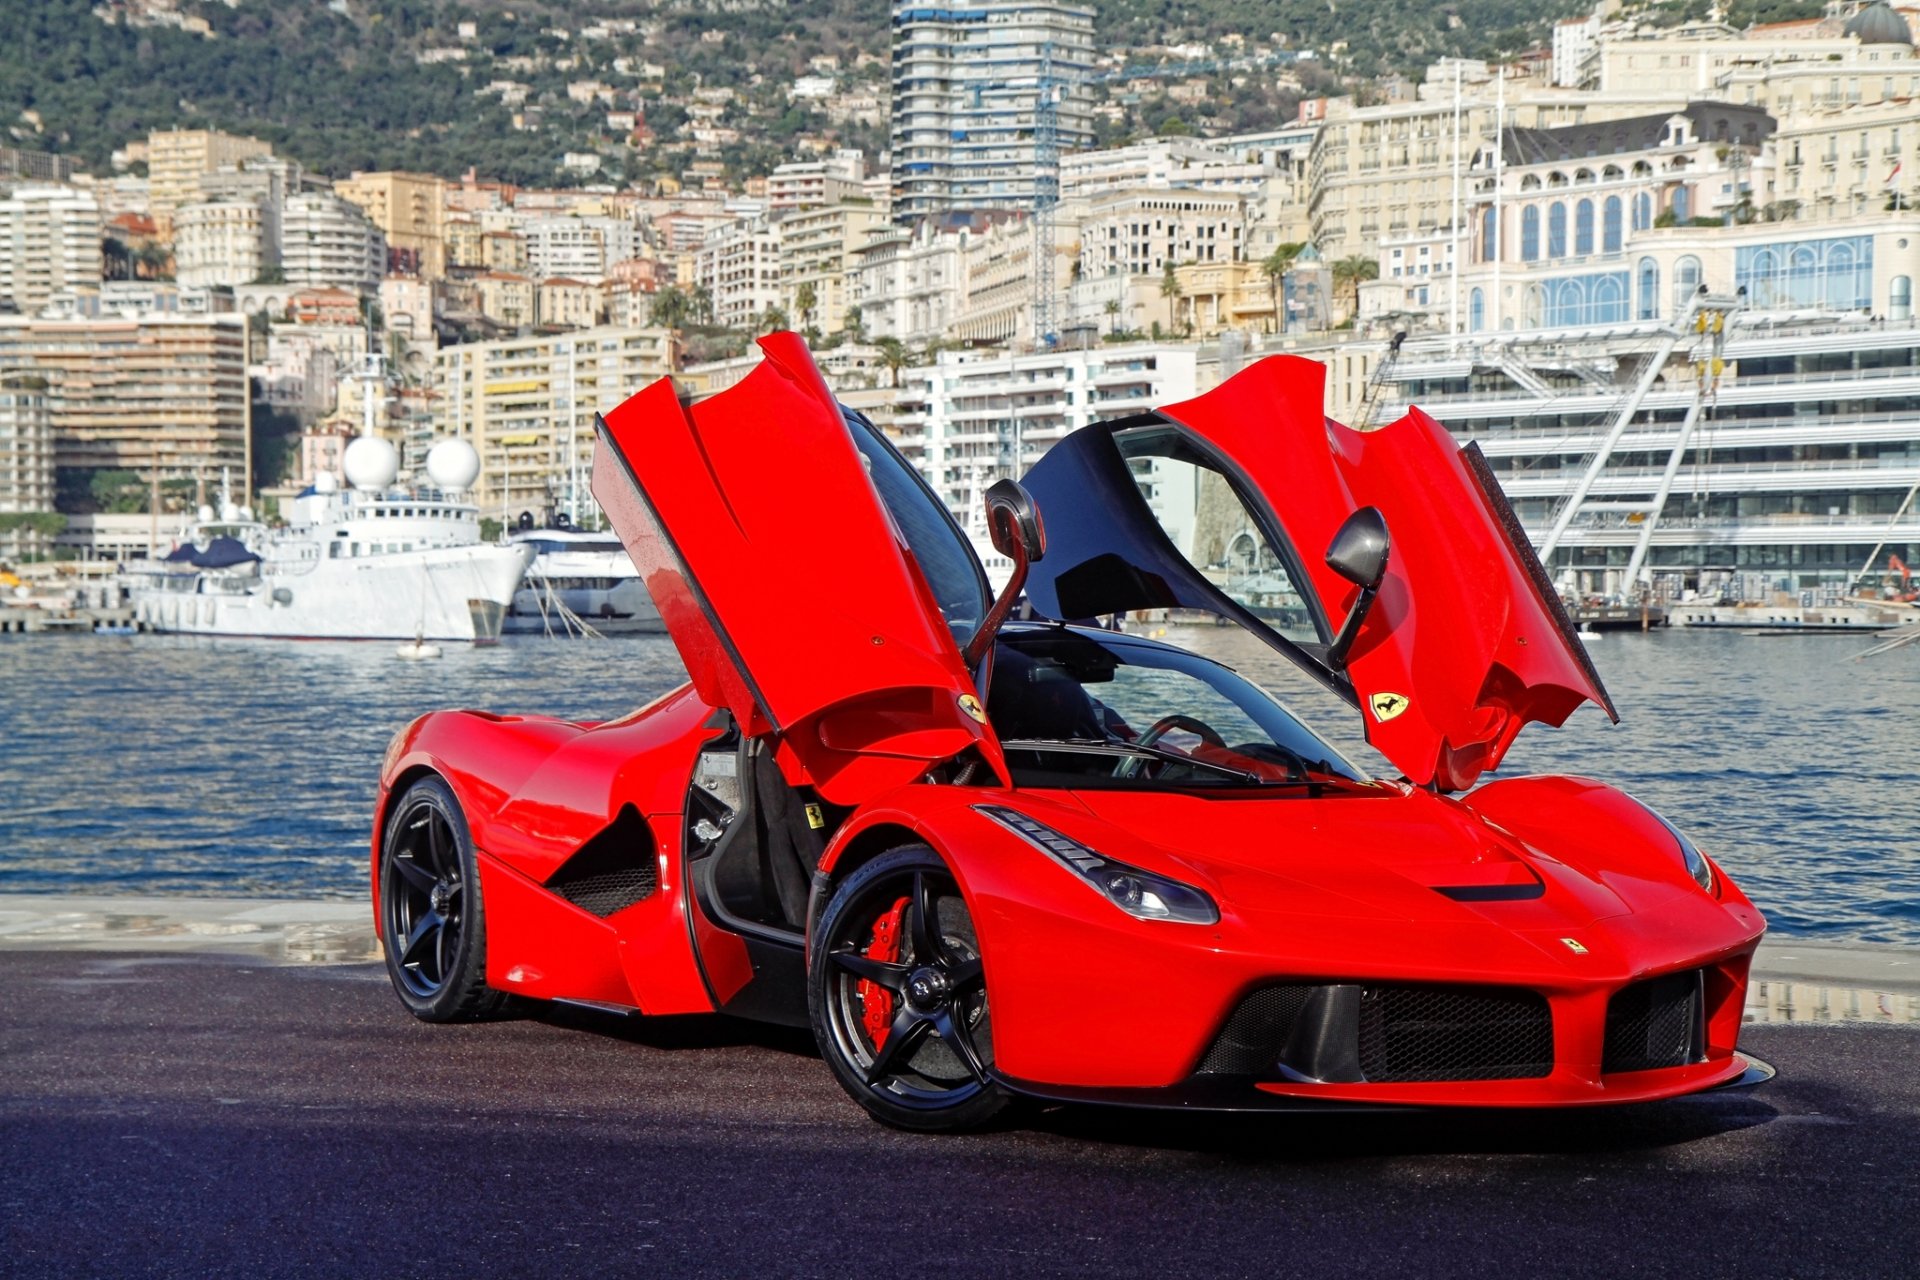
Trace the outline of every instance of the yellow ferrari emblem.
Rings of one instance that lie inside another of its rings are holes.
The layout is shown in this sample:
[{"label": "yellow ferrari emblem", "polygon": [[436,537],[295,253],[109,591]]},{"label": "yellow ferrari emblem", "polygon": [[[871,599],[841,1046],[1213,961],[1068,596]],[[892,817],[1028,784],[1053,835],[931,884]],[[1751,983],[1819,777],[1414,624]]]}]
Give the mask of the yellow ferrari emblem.
[{"label": "yellow ferrari emblem", "polygon": [[985,724],[987,717],[977,697],[971,694],[961,694],[958,699],[959,706],[965,713],[978,722]]},{"label": "yellow ferrari emblem", "polygon": [[1372,695],[1369,700],[1369,705],[1377,721],[1382,723],[1392,720],[1406,710],[1411,700],[1404,694],[1382,691]]},{"label": "yellow ferrari emblem", "polygon": [[810,828],[816,830],[823,829],[826,825],[821,806],[816,803],[809,803],[804,806],[804,812]]},{"label": "yellow ferrari emblem", "polygon": [[1588,948],[1572,937],[1564,937],[1559,940],[1574,953],[1578,955],[1588,954]]}]

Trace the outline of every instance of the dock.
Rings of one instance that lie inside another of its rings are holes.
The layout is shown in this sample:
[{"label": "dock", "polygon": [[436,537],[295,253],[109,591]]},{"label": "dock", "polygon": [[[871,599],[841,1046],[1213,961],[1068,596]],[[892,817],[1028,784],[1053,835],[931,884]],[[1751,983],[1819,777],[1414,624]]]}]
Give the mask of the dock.
[{"label": "dock", "polygon": [[149,630],[148,625],[137,618],[132,607],[51,609],[32,607],[0,607],[0,635],[13,634],[57,633],[87,634],[103,627],[118,629],[127,628],[140,633]]}]

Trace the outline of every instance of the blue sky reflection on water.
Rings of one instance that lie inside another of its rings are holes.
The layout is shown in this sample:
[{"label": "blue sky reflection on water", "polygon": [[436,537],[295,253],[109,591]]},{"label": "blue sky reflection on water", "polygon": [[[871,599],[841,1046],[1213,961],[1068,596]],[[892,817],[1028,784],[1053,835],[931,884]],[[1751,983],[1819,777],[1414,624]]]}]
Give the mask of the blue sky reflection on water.
[{"label": "blue sky reflection on water", "polygon": [[[365,893],[367,832],[378,761],[393,732],[418,713],[449,705],[603,718],[631,710],[683,678],[672,645],[662,637],[597,643],[521,641],[490,649],[449,648],[441,662],[402,663],[387,645],[218,641],[141,636],[0,639],[0,781],[0,891],[352,897]],[[1920,773],[1920,646],[1852,663],[1867,642],[1849,637],[1758,637],[1677,633],[1601,636],[1590,647],[1623,715],[1618,727],[1587,707],[1558,730],[1534,725],[1519,738],[1502,773],[1576,772],[1618,784],[1667,814],[1735,875],[1780,933],[1920,944],[1920,819],[1915,819],[1916,773]],[[1271,688],[1365,764],[1379,764],[1360,742],[1359,720],[1249,637],[1227,628],[1185,628],[1168,637],[1228,662]]]}]

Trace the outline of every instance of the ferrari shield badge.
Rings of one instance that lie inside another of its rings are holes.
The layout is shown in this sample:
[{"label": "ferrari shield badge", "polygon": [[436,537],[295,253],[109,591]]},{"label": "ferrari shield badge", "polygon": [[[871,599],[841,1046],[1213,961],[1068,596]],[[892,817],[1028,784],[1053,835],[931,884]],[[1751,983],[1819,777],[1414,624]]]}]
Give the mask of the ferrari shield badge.
[{"label": "ferrari shield badge", "polygon": [[1559,940],[1576,955],[1584,955],[1588,953],[1588,948],[1577,940],[1570,937],[1564,937]]},{"label": "ferrari shield badge", "polygon": [[1382,691],[1372,694],[1368,703],[1376,721],[1383,723],[1392,720],[1406,710],[1411,700],[1404,694]]},{"label": "ferrari shield badge", "polygon": [[961,694],[958,699],[958,703],[962,711],[979,723],[986,723],[987,717],[978,698],[971,694]]}]

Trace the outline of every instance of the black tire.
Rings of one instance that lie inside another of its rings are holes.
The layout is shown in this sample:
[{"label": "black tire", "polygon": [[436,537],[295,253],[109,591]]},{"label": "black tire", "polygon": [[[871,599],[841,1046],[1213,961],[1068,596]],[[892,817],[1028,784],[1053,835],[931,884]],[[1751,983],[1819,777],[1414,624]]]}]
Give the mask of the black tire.
[{"label": "black tire", "polygon": [[469,832],[453,790],[438,776],[428,776],[411,785],[395,806],[383,837],[379,874],[379,928],[389,976],[403,1005],[415,1016],[427,1022],[461,1022],[494,1016],[506,1006],[507,996],[485,986],[485,922],[477,865]]},{"label": "black tire", "polygon": [[[877,1120],[897,1128],[926,1132],[957,1132],[981,1127],[1006,1108],[1012,1096],[992,1075],[993,1054],[984,969],[971,916],[951,871],[931,848],[918,844],[897,848],[856,869],[833,893],[814,936],[808,983],[810,1019],[821,1052],[839,1084]],[[887,1024],[878,1038],[870,1028],[877,1020]],[[885,1000],[875,1014],[868,1001]]]}]

